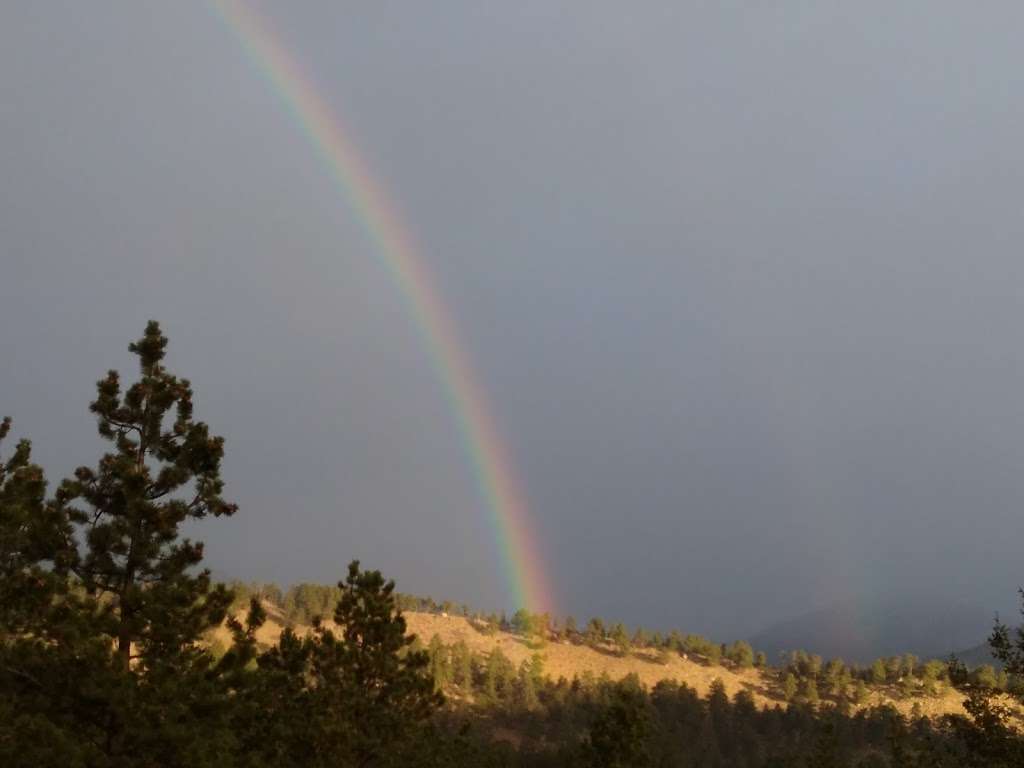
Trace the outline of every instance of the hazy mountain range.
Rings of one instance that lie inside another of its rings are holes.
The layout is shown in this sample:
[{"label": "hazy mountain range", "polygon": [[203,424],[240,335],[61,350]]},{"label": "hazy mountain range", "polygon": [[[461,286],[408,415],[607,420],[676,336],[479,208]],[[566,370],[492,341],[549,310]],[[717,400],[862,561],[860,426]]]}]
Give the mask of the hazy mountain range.
[{"label": "hazy mountain range", "polygon": [[992,628],[993,614],[977,604],[915,599],[884,599],[880,600],[850,600],[836,603],[775,624],[751,637],[750,642],[756,649],[765,651],[772,662],[777,662],[780,655],[799,648],[829,658],[838,657],[848,662],[865,664],[880,656],[912,653],[921,658],[944,658],[968,648],[973,663],[990,663],[984,656],[984,643]]}]

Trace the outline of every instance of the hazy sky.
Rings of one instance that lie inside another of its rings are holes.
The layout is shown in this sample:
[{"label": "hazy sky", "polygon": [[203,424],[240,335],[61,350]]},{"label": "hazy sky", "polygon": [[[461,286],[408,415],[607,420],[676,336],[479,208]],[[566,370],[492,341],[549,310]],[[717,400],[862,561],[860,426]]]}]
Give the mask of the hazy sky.
[{"label": "hazy sky", "polygon": [[[1024,8],[1019,2],[540,2],[266,2],[261,9],[297,60],[315,77],[405,219],[452,310],[522,476],[562,611],[732,636],[835,599],[920,591],[969,597],[991,608],[1013,605],[1024,538],[1024,55],[1019,47]],[[400,589],[506,608],[493,540],[449,409],[403,299],[293,118],[206,2],[53,2],[0,3],[0,405],[56,480],[103,450],[86,407],[104,370],[131,365],[126,346],[153,316],[171,336],[170,368],[196,383],[198,415],[227,438],[226,480],[240,515],[197,530],[218,573],[253,579],[334,581],[354,556],[398,579]]]}]

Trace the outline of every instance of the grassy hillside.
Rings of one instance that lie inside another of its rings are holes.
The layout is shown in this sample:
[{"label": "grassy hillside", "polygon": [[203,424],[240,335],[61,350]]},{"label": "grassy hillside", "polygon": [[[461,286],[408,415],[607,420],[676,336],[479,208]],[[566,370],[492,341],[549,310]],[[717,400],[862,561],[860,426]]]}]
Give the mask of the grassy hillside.
[{"label": "grassy hillside", "polygon": [[[672,653],[664,657],[647,649],[635,650],[622,657],[609,645],[598,649],[566,641],[549,643],[534,651],[522,636],[500,631],[491,636],[483,633],[465,618],[417,613],[406,613],[408,628],[426,643],[436,633],[447,646],[462,640],[476,653],[485,654],[497,647],[517,666],[537,652],[543,657],[545,674],[556,680],[561,677],[571,680],[588,674],[618,680],[632,674],[650,688],[662,680],[674,680],[687,685],[703,696],[710,690],[713,680],[721,680],[730,698],[743,689],[751,693],[756,703],[761,707],[786,706],[779,680],[779,669],[737,668],[728,662],[716,665],[698,656]],[[868,700],[853,709],[889,704],[908,716],[916,709],[923,715],[963,714],[962,695],[947,685],[941,685],[934,696],[917,695],[908,697],[901,694],[895,685],[870,685]],[[822,700],[827,702],[829,697],[823,694]]]},{"label": "grassy hillside", "polygon": [[[497,649],[517,668],[539,656],[543,664],[544,675],[554,681],[604,677],[616,682],[632,674],[649,689],[663,679],[685,684],[702,696],[707,694],[715,680],[720,680],[730,698],[742,691],[748,691],[758,708],[787,707],[782,682],[786,671],[771,667],[763,669],[752,667],[740,668],[725,659],[715,664],[703,656],[641,648],[621,655],[611,644],[593,647],[579,642],[552,640],[542,641],[511,632],[490,629],[483,623],[460,616],[408,611],[404,613],[410,631],[425,647],[435,636],[446,648],[462,642],[476,658],[482,660]],[[842,697],[853,711],[887,703],[905,715],[939,716],[946,714],[963,714],[962,695],[943,682],[938,682],[934,695],[926,695],[920,685],[910,695],[898,685],[868,684],[866,697],[855,703],[850,696]],[[259,641],[268,645],[276,641],[286,623],[279,606],[266,602],[269,618],[258,634]],[[821,706],[837,705],[839,700],[821,687]],[[221,627],[214,639],[225,646],[230,642],[227,630]],[[312,629],[307,625],[292,623],[299,634]],[[455,691],[455,701],[466,698]]]}]

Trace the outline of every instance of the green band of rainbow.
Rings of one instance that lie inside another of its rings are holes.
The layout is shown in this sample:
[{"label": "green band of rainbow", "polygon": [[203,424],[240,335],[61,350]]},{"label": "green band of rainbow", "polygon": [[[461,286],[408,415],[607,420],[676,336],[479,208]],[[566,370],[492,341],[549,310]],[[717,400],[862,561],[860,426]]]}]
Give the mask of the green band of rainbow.
[{"label": "green band of rainbow", "polygon": [[426,267],[388,197],[374,179],[344,129],[343,124],[262,17],[240,0],[213,0],[214,8],[292,113],[303,132],[325,162],[334,181],[366,231],[382,264],[399,286],[441,382],[461,436],[497,542],[503,579],[514,606],[536,611],[553,610],[552,597],[530,521],[526,501],[516,481],[511,462],[498,433],[486,399],[456,333],[456,328]]}]

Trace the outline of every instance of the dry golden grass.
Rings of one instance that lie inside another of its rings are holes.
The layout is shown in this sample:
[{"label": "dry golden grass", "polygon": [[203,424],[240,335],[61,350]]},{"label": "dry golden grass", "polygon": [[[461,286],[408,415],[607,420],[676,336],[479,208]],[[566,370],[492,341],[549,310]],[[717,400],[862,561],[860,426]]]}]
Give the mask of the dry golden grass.
[{"label": "dry golden grass", "polygon": [[[703,696],[708,692],[713,681],[720,678],[730,698],[743,689],[749,692],[760,707],[786,706],[773,679],[756,669],[736,669],[726,666],[712,666],[674,654],[667,654],[664,661],[650,651],[636,651],[623,658],[610,648],[597,650],[587,646],[551,641],[540,647],[532,647],[523,637],[504,632],[484,633],[464,617],[405,612],[409,632],[416,634],[424,645],[436,634],[447,646],[463,640],[474,654],[484,655],[498,647],[516,666],[538,653],[543,658],[545,674],[552,679],[581,677],[588,672],[598,678],[605,676],[615,681],[634,673],[648,688],[665,679],[687,684]],[[962,695],[946,686],[935,696],[902,697],[892,686],[873,686],[866,706],[889,704],[907,716],[913,712],[916,704],[920,714],[933,717],[949,714],[963,714]],[[258,632],[257,639],[263,645],[276,643],[285,621],[276,607],[267,604],[268,620]],[[230,644],[230,633],[222,626],[213,636],[224,645]],[[302,634],[310,628],[300,626],[295,629]]]},{"label": "dry golden grass", "polygon": [[446,645],[463,640],[475,654],[485,654],[497,646],[516,666],[536,653],[543,657],[545,674],[555,680],[563,676],[569,680],[589,672],[598,678],[604,675],[615,681],[634,673],[646,686],[653,687],[658,681],[671,679],[687,683],[702,695],[706,693],[715,679],[721,679],[730,697],[741,690],[749,690],[760,706],[775,705],[762,677],[756,670],[734,671],[723,667],[707,666],[672,654],[664,664],[652,653],[639,651],[622,658],[610,648],[598,650],[585,646],[568,643],[549,642],[542,648],[531,648],[523,637],[502,632],[491,635],[483,634],[463,617],[448,617],[408,612],[405,616],[410,630],[419,636],[425,644],[436,633]]}]

